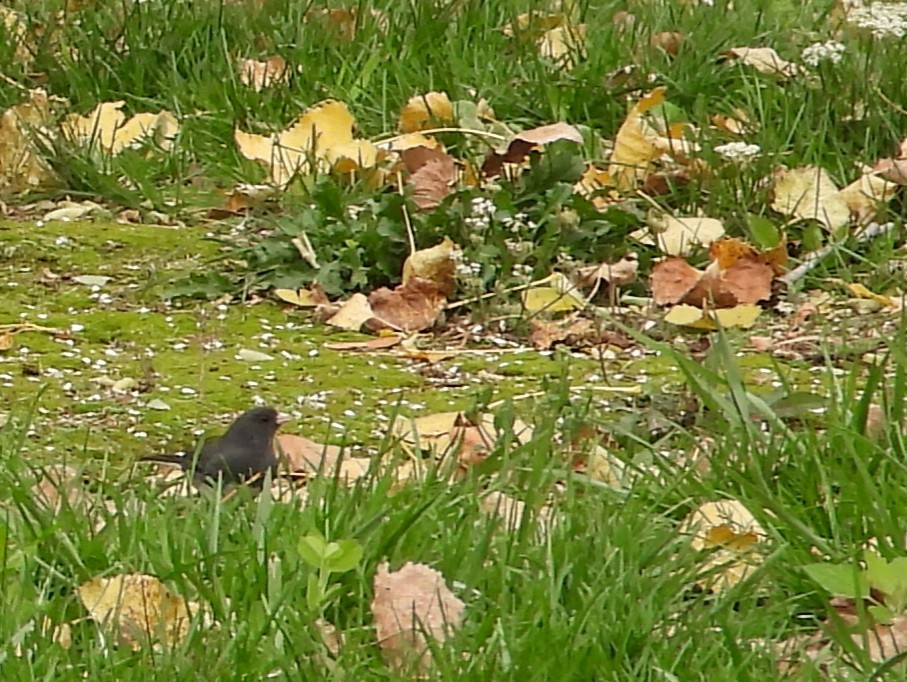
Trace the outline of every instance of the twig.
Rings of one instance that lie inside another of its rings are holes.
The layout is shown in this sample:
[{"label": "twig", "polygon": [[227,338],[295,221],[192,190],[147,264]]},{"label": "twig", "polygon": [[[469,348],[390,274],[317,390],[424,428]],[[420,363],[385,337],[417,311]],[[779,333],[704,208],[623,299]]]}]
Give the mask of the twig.
[{"label": "twig", "polygon": [[[499,141],[506,141],[508,138],[504,136],[486,131],[453,127],[438,128],[418,131],[419,134],[425,135],[448,132],[454,132],[490,138]],[[398,140],[403,139],[413,133],[404,133],[373,142],[376,146],[389,145]]]},{"label": "twig", "polygon": [[[583,391],[600,391],[612,393],[620,393],[632,395],[636,395],[641,393],[642,389],[642,385],[626,386],[594,386],[578,386],[570,387],[569,391],[572,393],[579,393]],[[486,409],[494,409],[501,406],[508,400],[515,401],[528,399],[547,395],[549,391],[536,391],[496,401],[488,404]]]},{"label": "twig", "polygon": [[[838,242],[808,253],[801,264],[780,278],[785,284],[790,285],[802,279],[808,272],[814,268],[825,258],[840,247],[842,243]],[[894,222],[886,223],[870,223],[857,237],[857,241],[861,243],[865,242],[888,233],[896,227]]]},{"label": "twig", "polygon": [[[410,256],[416,252],[416,246],[413,228],[405,201],[402,205],[402,212],[410,247]],[[404,183],[402,173],[398,171],[397,176],[397,183],[398,191],[401,196],[404,196]]]}]

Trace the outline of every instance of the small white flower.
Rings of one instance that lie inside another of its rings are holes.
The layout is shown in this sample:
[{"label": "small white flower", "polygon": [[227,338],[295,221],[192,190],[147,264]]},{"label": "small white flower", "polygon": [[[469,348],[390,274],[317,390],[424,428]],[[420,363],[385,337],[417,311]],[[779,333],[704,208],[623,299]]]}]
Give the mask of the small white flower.
[{"label": "small white flower", "polygon": [[713,150],[726,159],[731,160],[744,160],[752,158],[756,156],[761,152],[761,148],[755,144],[748,144],[744,142],[732,142],[717,146]]},{"label": "small white flower", "polygon": [[881,38],[892,36],[899,38],[907,34],[907,3],[886,3],[884,4],[876,4],[866,7],[859,7],[849,12],[847,16],[847,21],[855,26],[870,30],[875,38]]},{"label": "small white flower", "polygon": [[845,46],[841,43],[829,40],[829,41],[815,43],[805,48],[801,55],[803,62],[812,67],[817,67],[822,61],[827,61],[833,64],[837,64],[843,59],[843,55],[845,51]]}]

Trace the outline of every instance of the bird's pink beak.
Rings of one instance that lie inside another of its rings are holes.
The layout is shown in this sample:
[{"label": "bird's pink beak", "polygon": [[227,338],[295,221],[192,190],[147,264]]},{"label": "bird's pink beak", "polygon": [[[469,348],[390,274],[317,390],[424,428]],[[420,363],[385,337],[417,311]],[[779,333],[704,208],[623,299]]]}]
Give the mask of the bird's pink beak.
[{"label": "bird's pink beak", "polygon": [[286,413],[278,413],[277,422],[278,426],[282,425],[292,420],[292,416]]}]

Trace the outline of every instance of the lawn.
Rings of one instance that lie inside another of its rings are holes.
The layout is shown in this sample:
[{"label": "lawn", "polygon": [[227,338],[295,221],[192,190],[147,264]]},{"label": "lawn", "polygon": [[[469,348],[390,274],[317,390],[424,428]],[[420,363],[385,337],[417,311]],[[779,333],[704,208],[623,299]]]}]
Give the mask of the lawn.
[{"label": "lawn", "polygon": [[[5,679],[722,680],[870,680],[903,675],[907,635],[907,548],[901,510],[907,506],[904,180],[907,157],[907,67],[902,57],[907,5],[878,2],[868,9],[824,1],[424,2],[297,3],[286,0],[99,2],[7,0],[0,8],[0,229],[0,668]],[[264,490],[188,491],[139,458],[189,448],[255,404],[271,404],[294,418],[282,431],[311,439],[322,465]],[[435,288],[395,322],[415,255],[454,242],[427,278]],[[361,325],[337,322],[348,301],[374,306]]]}]

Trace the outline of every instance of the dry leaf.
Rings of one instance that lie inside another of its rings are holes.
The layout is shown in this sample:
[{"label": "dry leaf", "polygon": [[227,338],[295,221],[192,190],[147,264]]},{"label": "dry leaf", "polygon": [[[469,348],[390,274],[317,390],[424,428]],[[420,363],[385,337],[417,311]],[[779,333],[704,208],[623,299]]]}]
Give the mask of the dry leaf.
[{"label": "dry leaf", "polygon": [[806,166],[794,169],[782,168],[775,172],[772,208],[782,214],[799,218],[819,221],[829,230],[835,230],[849,223],[850,219],[850,209],[831,178],[824,169],[814,166]]},{"label": "dry leaf", "polygon": [[295,123],[283,132],[265,136],[234,130],[234,137],[240,151],[246,158],[260,162],[269,168],[272,183],[280,187],[285,187],[295,175],[334,170],[345,173],[358,169],[374,168],[379,158],[379,150],[367,140],[354,140],[353,133],[355,121],[344,103],[329,99],[312,107],[299,117]]},{"label": "dry leaf", "polygon": [[[482,510],[500,519],[505,530],[509,532],[518,532],[522,526],[523,519],[526,515],[526,503],[501,492],[493,491],[483,497],[481,501]],[[556,520],[552,508],[547,505],[542,505],[532,517],[536,523],[537,537],[540,541],[544,541],[548,536]]]},{"label": "dry leaf", "polygon": [[535,285],[524,291],[522,296],[523,304],[527,311],[531,313],[538,313],[543,311],[551,313],[578,310],[586,306],[588,302],[581,292],[562,273],[555,273],[550,276],[533,284]]},{"label": "dry leaf", "polygon": [[625,190],[633,188],[647,175],[653,161],[662,153],[654,143],[654,138],[658,137],[658,132],[642,118],[646,112],[663,102],[666,88],[662,86],[654,89],[638,101],[631,109],[616,136],[608,170],[608,174],[615,180],[618,189]]},{"label": "dry leaf", "polygon": [[720,328],[749,328],[753,326],[763,310],[756,304],[743,304],[728,308],[714,309],[704,309],[685,304],[672,307],[664,316],[664,321],[677,325],[708,331],[714,331]]},{"label": "dry leaf", "polygon": [[401,150],[401,157],[410,172],[406,183],[413,188],[413,201],[420,210],[427,211],[438,207],[446,196],[450,194],[458,178],[458,172],[454,159],[442,149],[437,147],[432,148],[419,145]]},{"label": "dry leaf", "polygon": [[650,218],[650,223],[655,231],[657,243],[662,252],[669,255],[687,255],[691,252],[693,245],[707,246],[725,234],[725,229],[722,222],[717,219],[701,217],[678,217],[667,215],[662,215]]},{"label": "dry leaf", "polygon": [[701,570],[703,577],[701,584],[710,589],[720,591],[730,588],[745,578],[761,561],[761,557],[755,550],[755,544],[766,539],[767,533],[749,511],[737,500],[730,499],[705,503],[688,515],[681,525],[679,532],[690,536],[690,544],[694,550],[714,550],[703,564]]},{"label": "dry leaf", "polygon": [[839,195],[846,205],[855,221],[859,225],[863,225],[875,219],[880,211],[894,195],[897,189],[897,184],[872,173],[864,173],[855,181],[840,190]]},{"label": "dry leaf", "polygon": [[369,295],[368,300],[372,313],[372,319],[366,323],[373,332],[388,327],[394,330],[408,332],[422,331],[434,326],[446,303],[444,295],[433,281],[415,276],[393,290],[382,287]]},{"label": "dry leaf", "polygon": [[683,33],[674,31],[660,32],[652,35],[649,42],[652,47],[659,49],[674,57],[679,51],[684,39]]},{"label": "dry leaf", "polygon": [[335,314],[326,321],[327,324],[349,331],[358,331],[366,322],[374,317],[374,313],[369,303],[369,299],[363,294],[359,293],[355,293],[347,300]]},{"label": "dry leaf", "polygon": [[305,308],[315,307],[329,304],[330,302],[323,288],[320,284],[315,283],[308,289],[300,289],[296,290],[288,289],[275,289],[273,294],[280,299],[295,306]]},{"label": "dry leaf", "polygon": [[604,281],[608,286],[619,287],[635,282],[637,278],[639,263],[637,254],[632,251],[614,264],[603,263],[597,266],[591,266],[580,268],[577,272],[582,284],[586,286],[593,286],[599,281]]},{"label": "dry leaf", "polygon": [[800,66],[781,58],[779,54],[772,48],[762,47],[757,48],[742,47],[729,49],[722,54],[738,60],[742,63],[750,66],[763,73],[780,75],[786,77],[797,75],[800,71]]},{"label": "dry leaf", "polygon": [[448,590],[441,574],[426,565],[408,562],[399,571],[390,572],[388,563],[379,564],[374,580],[374,598],[370,606],[375,620],[378,643],[391,667],[400,673],[414,669],[420,675],[426,675],[433,664],[426,637],[442,642],[462,623],[465,604]]},{"label": "dry leaf", "polygon": [[61,124],[61,130],[66,138],[76,143],[99,149],[107,154],[116,155],[128,148],[140,145],[150,139],[161,148],[167,150],[171,148],[179,130],[179,125],[174,116],[168,111],[161,111],[156,114],[148,113],[140,113],[127,120],[122,110],[125,105],[124,101],[99,103],[95,109],[86,116],[71,113]]},{"label": "dry leaf", "polygon": [[421,278],[433,282],[441,293],[448,297],[452,295],[456,288],[456,266],[461,254],[459,246],[445,236],[443,241],[432,247],[413,252],[405,261],[403,267],[403,285],[414,278]]},{"label": "dry leaf", "polygon": [[401,343],[403,338],[400,334],[392,333],[387,334],[382,334],[377,337],[362,341],[325,343],[324,347],[332,350],[343,351],[371,351],[388,349]]},{"label": "dry leaf", "polygon": [[173,646],[179,644],[188,632],[191,619],[201,609],[197,603],[189,602],[169,591],[156,577],[142,574],[122,574],[106,578],[95,578],[84,583],[76,589],[79,597],[93,619],[104,626],[115,629],[120,641],[137,651],[148,641]]},{"label": "dry leaf", "polygon": [[6,188],[18,192],[48,187],[54,184],[55,175],[41,153],[39,148],[51,145],[53,136],[50,131],[54,122],[53,101],[43,89],[29,90],[27,100],[8,109],[0,116],[0,189]]},{"label": "dry leaf", "polygon": [[560,66],[567,69],[572,68],[583,56],[586,37],[586,24],[576,24],[555,27],[545,32],[538,41],[539,53],[541,57],[555,61]]},{"label": "dry leaf", "polygon": [[63,506],[75,507],[83,501],[87,494],[84,488],[80,472],[71,466],[60,464],[47,466],[41,469],[39,479],[31,489],[32,496],[41,506],[58,513]]},{"label": "dry leaf", "polygon": [[286,61],[283,57],[275,55],[264,61],[249,59],[242,60],[239,65],[239,78],[240,82],[258,92],[279,83],[285,83],[289,81],[290,73]]},{"label": "dry leaf", "polygon": [[408,133],[426,129],[433,123],[442,124],[449,124],[454,122],[453,105],[445,92],[429,92],[425,94],[413,96],[404,107],[400,114],[398,126],[401,132]]},{"label": "dry leaf", "polygon": [[524,131],[514,136],[503,153],[493,152],[487,157],[482,167],[482,173],[487,177],[494,177],[499,175],[505,163],[521,163],[533,148],[551,143],[560,140],[567,140],[580,144],[584,143],[581,133],[573,126],[563,122],[559,122]]}]

